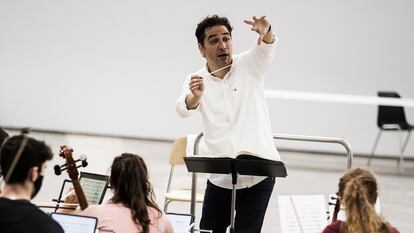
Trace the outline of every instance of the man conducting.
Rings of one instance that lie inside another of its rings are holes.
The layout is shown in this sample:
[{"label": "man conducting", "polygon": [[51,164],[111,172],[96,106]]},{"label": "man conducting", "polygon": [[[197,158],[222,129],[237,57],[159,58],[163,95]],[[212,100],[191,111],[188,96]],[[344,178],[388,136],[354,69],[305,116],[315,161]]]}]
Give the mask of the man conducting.
[{"label": "man conducting", "polygon": [[[258,33],[258,39],[249,50],[234,56],[232,52],[232,28],[227,18],[214,15],[207,17],[198,24],[195,34],[197,38],[199,51],[206,60],[206,66],[189,76],[184,83],[182,94],[177,101],[177,112],[184,117],[189,115],[195,110],[201,112],[203,125],[204,141],[210,154],[215,155],[225,154],[231,155],[239,151],[248,151],[267,159],[280,160],[280,156],[274,145],[266,101],[264,94],[264,79],[267,71],[272,63],[277,37],[273,34],[270,23],[265,16],[243,21],[251,26],[251,30]],[[275,182],[273,177],[239,176],[237,181],[235,232],[260,233],[268,204]],[[232,181],[230,175],[211,174],[207,184],[204,200],[200,228],[211,230],[215,233],[224,233],[230,222],[231,195]]]}]

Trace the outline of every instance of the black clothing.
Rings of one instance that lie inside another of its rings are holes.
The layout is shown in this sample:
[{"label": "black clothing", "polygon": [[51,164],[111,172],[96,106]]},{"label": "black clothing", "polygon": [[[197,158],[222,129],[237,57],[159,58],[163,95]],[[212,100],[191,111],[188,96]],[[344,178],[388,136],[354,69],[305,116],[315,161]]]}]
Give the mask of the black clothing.
[{"label": "black clothing", "polygon": [[39,209],[33,204],[26,200],[13,200],[5,198],[0,198],[0,233],[31,233],[35,232],[38,233],[64,233],[62,227],[45,213]]}]

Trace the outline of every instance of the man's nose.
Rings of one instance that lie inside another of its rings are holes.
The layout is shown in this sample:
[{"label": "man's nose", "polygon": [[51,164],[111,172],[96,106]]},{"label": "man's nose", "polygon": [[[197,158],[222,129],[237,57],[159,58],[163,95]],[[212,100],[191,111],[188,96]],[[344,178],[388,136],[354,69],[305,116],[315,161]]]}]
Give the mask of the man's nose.
[{"label": "man's nose", "polygon": [[223,50],[227,48],[227,46],[225,42],[221,40],[219,43],[219,49],[222,49]]}]

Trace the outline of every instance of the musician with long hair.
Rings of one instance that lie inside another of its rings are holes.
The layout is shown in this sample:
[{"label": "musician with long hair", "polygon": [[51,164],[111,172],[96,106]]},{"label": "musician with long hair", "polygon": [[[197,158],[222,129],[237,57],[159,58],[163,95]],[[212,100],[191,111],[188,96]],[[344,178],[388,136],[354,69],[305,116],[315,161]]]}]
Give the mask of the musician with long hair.
[{"label": "musician with long hair", "polygon": [[336,221],[329,225],[324,229],[323,233],[398,233],[399,231],[388,223],[383,217],[376,213],[374,208],[378,194],[378,186],[377,181],[373,173],[366,169],[360,168],[356,168],[347,171],[340,179],[338,196],[340,203],[346,214],[346,221]]},{"label": "musician with long hair", "polygon": [[[98,229],[118,233],[172,233],[173,229],[171,224],[167,218],[157,205],[154,199],[154,193],[151,185],[148,179],[148,173],[146,165],[144,161],[140,156],[127,153],[122,154],[122,155],[115,157],[111,167],[110,182],[111,188],[113,192],[113,196],[107,204],[91,206],[78,214],[97,217],[98,219]],[[71,199],[69,196],[67,200]],[[72,201],[74,196],[72,195]]]}]

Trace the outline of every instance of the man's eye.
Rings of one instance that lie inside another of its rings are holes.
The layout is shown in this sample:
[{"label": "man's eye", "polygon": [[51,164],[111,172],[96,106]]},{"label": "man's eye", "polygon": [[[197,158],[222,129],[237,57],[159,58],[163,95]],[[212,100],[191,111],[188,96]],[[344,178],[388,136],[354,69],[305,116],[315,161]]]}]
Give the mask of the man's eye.
[{"label": "man's eye", "polygon": [[211,42],[209,43],[214,44],[218,42],[218,39],[213,39],[209,41]]}]

